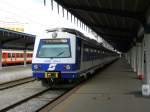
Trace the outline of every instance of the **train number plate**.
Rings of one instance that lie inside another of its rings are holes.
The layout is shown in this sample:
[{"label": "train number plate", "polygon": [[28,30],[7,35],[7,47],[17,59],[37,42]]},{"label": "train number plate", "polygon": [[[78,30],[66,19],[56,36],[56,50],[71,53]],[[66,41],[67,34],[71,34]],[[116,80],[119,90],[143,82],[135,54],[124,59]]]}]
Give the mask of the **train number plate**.
[{"label": "train number plate", "polygon": [[54,72],[46,71],[45,74],[45,78],[58,78],[59,72]]}]

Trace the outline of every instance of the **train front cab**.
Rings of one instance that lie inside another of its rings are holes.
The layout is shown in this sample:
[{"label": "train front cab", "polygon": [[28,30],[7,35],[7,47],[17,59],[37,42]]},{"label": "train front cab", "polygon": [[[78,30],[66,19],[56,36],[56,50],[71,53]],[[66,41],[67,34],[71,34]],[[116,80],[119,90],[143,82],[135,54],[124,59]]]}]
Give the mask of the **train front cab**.
[{"label": "train front cab", "polygon": [[[76,37],[76,35],[70,33],[58,32],[56,38],[39,38],[37,39],[35,44],[33,58],[32,63],[33,77],[35,77],[41,80],[59,80],[70,79],[74,79],[78,78],[78,73],[76,72],[79,68],[80,69],[81,44],[81,40],[80,39]],[[50,33],[51,36],[54,34]]]}]

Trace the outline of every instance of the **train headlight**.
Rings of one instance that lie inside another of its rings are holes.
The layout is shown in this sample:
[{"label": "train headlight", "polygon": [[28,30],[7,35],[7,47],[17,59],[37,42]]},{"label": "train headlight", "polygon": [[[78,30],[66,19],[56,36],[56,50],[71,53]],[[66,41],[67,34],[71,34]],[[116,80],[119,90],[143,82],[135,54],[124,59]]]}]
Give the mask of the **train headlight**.
[{"label": "train headlight", "polygon": [[70,65],[66,65],[65,68],[66,70],[70,70],[71,68],[71,66]]}]

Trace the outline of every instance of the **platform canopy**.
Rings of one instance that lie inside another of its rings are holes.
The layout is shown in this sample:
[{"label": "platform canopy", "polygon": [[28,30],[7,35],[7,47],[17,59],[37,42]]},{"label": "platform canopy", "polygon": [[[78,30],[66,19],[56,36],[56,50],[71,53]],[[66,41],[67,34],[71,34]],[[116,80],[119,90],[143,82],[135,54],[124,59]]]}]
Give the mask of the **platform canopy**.
[{"label": "platform canopy", "polygon": [[24,49],[29,50],[33,50],[34,43],[35,39],[35,35],[28,34],[26,33],[18,32],[11,30],[4,29],[0,28],[0,48],[3,49],[15,49],[26,50]]},{"label": "platform canopy", "polygon": [[141,40],[142,36],[142,34],[138,36],[141,26],[142,26],[146,24],[146,14],[149,8],[150,4],[150,0],[55,0],[56,2],[65,8],[73,14],[79,19],[96,32],[116,49],[122,52],[127,52],[136,42]]}]

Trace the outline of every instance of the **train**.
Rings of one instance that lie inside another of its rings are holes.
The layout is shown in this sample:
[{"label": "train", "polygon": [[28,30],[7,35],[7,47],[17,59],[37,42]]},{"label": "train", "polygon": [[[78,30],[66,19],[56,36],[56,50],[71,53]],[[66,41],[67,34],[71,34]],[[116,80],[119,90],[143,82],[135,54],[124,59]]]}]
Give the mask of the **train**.
[{"label": "train", "polygon": [[82,33],[74,29],[66,28],[55,28],[53,29],[47,30],[47,33],[43,36],[36,37],[32,62],[32,71],[33,77],[34,77],[41,81],[43,85],[49,85],[53,83],[54,82],[62,80],[78,80],[82,78],[86,78],[89,74],[93,74],[96,70],[113,61],[118,58],[118,54],[117,53],[106,48],[96,41],[86,36]]},{"label": "train", "polygon": [[[25,57],[24,52],[23,50],[6,49],[3,49],[2,52],[2,65],[6,66],[4,65],[10,65],[23,64],[24,62],[24,55]],[[32,61],[32,59],[33,51],[27,50],[26,53],[26,63],[31,63]]]}]

